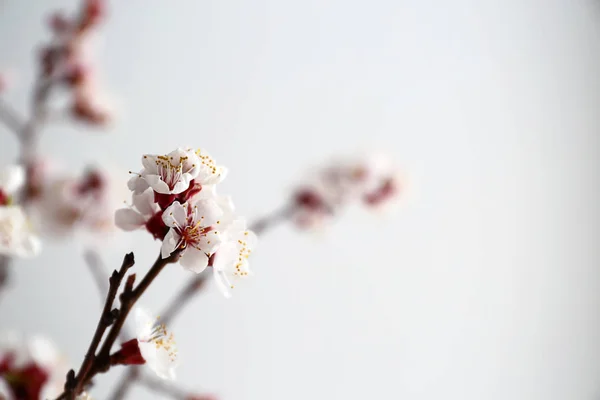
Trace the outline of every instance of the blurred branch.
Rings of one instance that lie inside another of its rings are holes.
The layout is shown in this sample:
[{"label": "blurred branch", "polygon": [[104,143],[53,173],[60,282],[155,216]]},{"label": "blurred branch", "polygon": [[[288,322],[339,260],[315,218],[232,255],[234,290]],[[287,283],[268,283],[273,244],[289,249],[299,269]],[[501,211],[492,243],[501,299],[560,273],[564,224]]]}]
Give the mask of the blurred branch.
[{"label": "blurred branch", "polygon": [[22,129],[24,125],[23,118],[19,116],[17,112],[7,103],[0,99],[0,119],[17,137],[20,141],[20,136]]},{"label": "blurred branch", "polygon": [[[83,256],[86,263],[99,290],[99,295],[102,296],[109,291],[109,276],[107,272],[108,271],[99,253],[96,250],[86,249]],[[124,325],[121,330],[120,336],[121,340],[125,341],[133,337],[128,330],[126,325]]]}]

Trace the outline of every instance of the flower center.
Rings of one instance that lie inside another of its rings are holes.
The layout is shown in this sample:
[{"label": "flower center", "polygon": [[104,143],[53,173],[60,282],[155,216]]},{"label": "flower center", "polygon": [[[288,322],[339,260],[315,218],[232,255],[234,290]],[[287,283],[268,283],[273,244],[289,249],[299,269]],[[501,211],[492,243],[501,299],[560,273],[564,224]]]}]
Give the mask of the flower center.
[{"label": "flower center", "polygon": [[156,161],[158,168],[158,172],[162,179],[169,187],[172,191],[174,188],[176,183],[181,179],[183,172],[183,164],[188,158],[187,156],[183,156],[179,157],[179,162],[173,165],[173,157],[163,156],[158,156]]},{"label": "flower center", "polygon": [[158,324],[153,326],[152,330],[149,336],[140,341],[148,343],[153,343],[157,349],[163,348],[168,354],[171,361],[175,361],[177,357],[177,351],[176,344],[173,333],[169,332],[165,324]]}]

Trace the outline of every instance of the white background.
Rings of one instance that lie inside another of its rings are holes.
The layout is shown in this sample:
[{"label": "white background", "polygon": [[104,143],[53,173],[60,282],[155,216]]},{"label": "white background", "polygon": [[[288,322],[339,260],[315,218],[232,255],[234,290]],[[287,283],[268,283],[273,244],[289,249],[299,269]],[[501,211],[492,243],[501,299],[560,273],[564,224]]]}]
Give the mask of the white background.
[{"label": "white background", "polygon": [[[600,397],[600,328],[599,213],[600,3],[592,0],[455,0],[451,1],[381,0],[370,1],[326,0],[180,1],[134,0],[113,2],[95,54],[102,78],[119,107],[119,118],[110,133],[60,123],[44,131],[43,147],[46,156],[63,157],[74,172],[90,161],[117,167],[125,180],[129,169],[138,169],[142,152],[166,152],[179,145],[203,146],[231,171],[220,192],[232,194],[240,212],[253,218],[279,205],[304,168],[331,155],[364,148],[385,149],[396,159],[408,177],[406,200],[396,216],[388,218],[352,211],[325,233],[308,235],[285,225],[263,238],[252,262],[257,275],[227,301],[212,287],[195,300],[174,325],[180,350],[179,382],[186,387],[219,394],[224,400],[389,399],[524,400],[592,400]],[[78,365],[94,330],[101,301],[80,256],[82,245],[72,241],[68,244],[47,244],[42,257],[15,265],[12,291],[0,301],[0,327],[49,334]],[[73,9],[77,1],[5,0],[0,3],[0,65],[17,71],[17,85],[7,97],[24,112],[35,63],[33,49],[48,36],[41,22],[47,11],[57,7]],[[158,252],[159,245],[143,233],[116,237],[117,246],[100,244],[107,264],[117,267],[124,251],[135,250],[141,274]],[[142,301],[157,312],[188,275],[174,265]],[[17,146],[2,127],[1,159],[14,160]],[[103,399],[117,375],[112,373],[98,380],[96,398]],[[136,388],[135,399],[160,398]]]}]

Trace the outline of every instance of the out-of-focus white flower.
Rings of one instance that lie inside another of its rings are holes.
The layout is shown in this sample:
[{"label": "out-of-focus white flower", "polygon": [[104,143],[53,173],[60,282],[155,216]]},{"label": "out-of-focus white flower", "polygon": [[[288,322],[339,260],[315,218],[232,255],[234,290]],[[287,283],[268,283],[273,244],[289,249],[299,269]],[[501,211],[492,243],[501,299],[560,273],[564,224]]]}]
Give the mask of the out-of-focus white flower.
[{"label": "out-of-focus white flower", "polygon": [[294,218],[297,224],[302,227],[313,227],[321,225],[329,220],[350,204],[361,203],[369,208],[379,208],[392,203],[396,200],[400,192],[400,179],[397,171],[389,159],[380,155],[369,155],[369,156],[352,159],[338,160],[322,168],[314,170],[310,175],[310,179],[295,193],[294,201]]},{"label": "out-of-focus white flower", "polygon": [[102,169],[94,168],[89,170],[81,178],[65,177],[53,178],[43,186],[37,200],[33,204],[36,219],[43,233],[52,238],[59,238],[81,231],[89,233],[98,234],[109,232],[115,229],[114,213],[121,203],[122,199],[117,181],[110,173]]},{"label": "out-of-focus white flower", "polygon": [[248,259],[257,242],[257,238],[255,234],[247,229],[245,220],[240,219],[232,221],[223,233],[222,241],[215,255],[213,264],[214,276],[219,287],[226,298],[231,296],[230,290],[234,288],[236,284],[239,280],[249,276],[251,272],[249,268]]},{"label": "out-of-focus white flower", "polygon": [[82,392],[81,394],[76,397],[76,400],[94,400],[93,397],[86,392]]},{"label": "out-of-focus white flower", "polygon": [[21,166],[11,165],[0,169],[0,254],[22,257],[30,257],[36,255],[39,251],[41,246],[39,241],[33,230],[28,218],[22,207],[13,204],[13,196],[22,187],[25,180],[25,171]]},{"label": "out-of-focus white flower", "polygon": [[18,165],[10,165],[0,169],[0,206],[8,204],[12,202],[11,197],[13,195],[22,187],[25,181],[25,171],[23,167]]},{"label": "out-of-focus white flower", "polygon": [[143,178],[157,193],[166,194],[178,194],[186,190],[190,186],[190,182],[197,177],[200,171],[200,160],[194,152],[179,148],[166,155],[143,155],[142,162],[144,168],[141,174]]},{"label": "out-of-focus white flower", "polygon": [[175,379],[175,369],[178,364],[178,354],[176,345],[173,334],[167,330],[165,325],[159,323],[159,318],[152,318],[150,314],[138,306],[135,310],[136,338],[130,340],[122,344],[120,350],[111,356],[111,363],[125,365],[139,365],[146,364],[160,377],[164,379]]},{"label": "out-of-focus white flower", "polygon": [[31,257],[39,253],[41,247],[41,243],[33,230],[29,220],[21,207],[17,206],[0,206],[0,254],[10,255],[20,257]]},{"label": "out-of-focus white flower", "polygon": [[207,267],[209,258],[218,247],[221,242],[219,227],[222,222],[218,219],[223,215],[223,211],[214,199],[201,199],[195,202],[189,202],[182,205],[177,200],[163,213],[163,220],[166,226],[170,228],[163,241],[161,252],[163,258],[169,257],[174,251],[181,249],[180,263],[185,268],[196,273],[200,273]]},{"label": "out-of-focus white flower", "polygon": [[137,338],[141,354],[148,366],[160,377],[164,379],[175,379],[175,369],[178,364],[178,353],[173,333],[169,332],[164,324],[160,324],[158,318],[152,318],[150,314],[141,308],[138,308],[135,315],[136,319],[136,326]]},{"label": "out-of-focus white flower", "polygon": [[54,398],[62,392],[64,385],[64,381],[68,368],[67,362],[51,341],[39,335],[29,336],[20,335],[15,333],[0,334],[0,379],[4,379],[5,389],[16,398],[39,399],[45,399]]}]

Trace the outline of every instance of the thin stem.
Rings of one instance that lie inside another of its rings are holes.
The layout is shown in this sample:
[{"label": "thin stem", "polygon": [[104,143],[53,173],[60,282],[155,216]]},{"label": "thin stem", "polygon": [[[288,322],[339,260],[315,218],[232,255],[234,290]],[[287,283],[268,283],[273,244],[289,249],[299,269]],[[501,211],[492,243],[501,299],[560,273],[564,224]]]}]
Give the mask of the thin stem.
[{"label": "thin stem", "polygon": [[[88,382],[98,373],[105,372],[111,367],[110,362],[110,352],[124,325],[126,319],[129,313],[139,299],[166,265],[175,262],[179,257],[179,251],[175,251],[169,257],[164,259],[159,255],[153,265],[137,287],[133,288],[135,275],[130,275],[126,282],[125,287],[120,297],[121,306],[115,319],[100,349],[87,369],[82,368],[79,375],[75,379],[71,386],[67,379],[67,385],[73,388],[69,390],[65,390],[56,400],[64,399],[73,400],[74,396],[80,393]],[[85,359],[83,364],[87,366]],[[82,375],[81,371],[86,371]]]},{"label": "thin stem", "polygon": [[139,379],[140,372],[138,367],[132,365],[127,371],[121,378],[116,388],[112,395],[107,398],[110,400],[120,400],[124,399],[128,392],[131,388],[133,383]]},{"label": "thin stem", "polygon": [[141,376],[139,380],[140,384],[150,389],[176,400],[186,400],[191,398],[190,394],[174,386],[167,385],[164,381],[160,381],[154,378],[146,376]]},{"label": "thin stem", "polygon": [[205,273],[190,278],[185,286],[178,292],[170,303],[160,315],[161,323],[169,324],[173,318],[177,316],[192,297],[203,288],[207,280]]},{"label": "thin stem", "polygon": [[292,215],[293,211],[293,206],[285,206],[273,212],[262,217],[250,224],[250,228],[255,234],[260,236],[280,223],[288,219]]},{"label": "thin stem", "polygon": [[67,396],[74,397],[83,386],[83,383],[92,366],[96,360],[96,351],[105,332],[114,321],[116,312],[112,310],[113,304],[120,285],[129,269],[135,264],[133,253],[128,253],[124,258],[121,267],[118,271],[114,271],[109,281],[109,288],[104,307],[100,316],[96,330],[78,373],[75,379],[74,385],[68,392]]},{"label": "thin stem", "polygon": [[[107,271],[100,255],[96,250],[89,249],[84,252],[84,259],[89,268],[89,269],[99,291],[100,297],[109,290],[106,270]],[[121,340],[125,341],[132,337],[126,325],[124,325],[121,330],[120,336]]]}]

